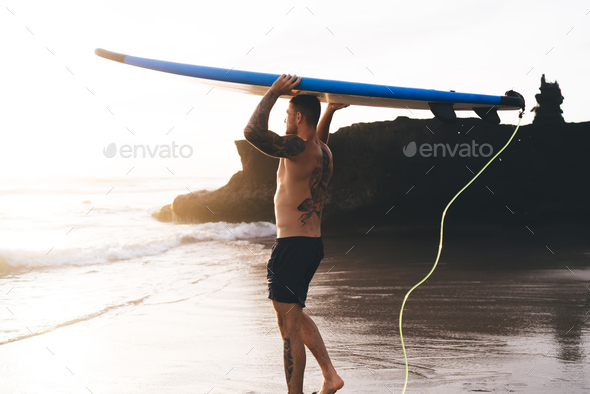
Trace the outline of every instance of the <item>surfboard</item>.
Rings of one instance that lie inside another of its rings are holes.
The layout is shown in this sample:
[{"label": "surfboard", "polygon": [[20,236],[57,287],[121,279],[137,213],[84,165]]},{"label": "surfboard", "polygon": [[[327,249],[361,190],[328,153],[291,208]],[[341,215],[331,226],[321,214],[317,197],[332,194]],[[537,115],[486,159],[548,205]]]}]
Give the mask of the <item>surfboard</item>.
[{"label": "surfboard", "polygon": [[[496,124],[500,122],[497,110],[511,110],[524,109],[525,104],[523,96],[511,90],[500,96],[456,92],[363,83],[303,77],[297,89],[302,94],[313,94],[322,102],[379,107],[424,110],[431,110],[436,117],[446,123],[453,123],[456,119],[455,111],[472,110],[485,121]],[[224,89],[262,96],[280,75],[188,64],[138,57],[96,48],[95,54],[106,59],[130,65],[163,72],[196,78],[203,83]]]}]

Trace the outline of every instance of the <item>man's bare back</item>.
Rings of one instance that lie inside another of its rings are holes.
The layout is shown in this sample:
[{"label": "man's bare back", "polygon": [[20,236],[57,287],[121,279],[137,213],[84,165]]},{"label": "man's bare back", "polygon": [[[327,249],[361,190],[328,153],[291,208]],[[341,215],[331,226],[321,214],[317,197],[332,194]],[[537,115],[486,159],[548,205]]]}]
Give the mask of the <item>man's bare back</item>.
[{"label": "man's bare back", "polygon": [[280,159],[277,175],[277,188],[274,200],[277,229],[277,239],[267,266],[267,278],[269,289],[269,297],[272,301],[283,343],[283,353],[286,381],[290,394],[301,394],[305,367],[305,345],[309,348],[321,367],[324,380],[319,394],[333,394],[343,386],[344,382],[334,369],[318,329],[314,322],[303,310],[310,282],[324,255],[320,224],[326,189],[333,171],[332,154],[327,145],[329,124],[334,111],[345,106],[331,103],[319,124],[320,104],[316,97],[304,95],[291,99],[285,122],[287,126],[285,137],[268,130],[268,121],[270,110],[281,95],[292,94],[292,89],[299,84],[300,78],[282,75],[272,86],[255,110],[244,131],[245,138],[263,153]]},{"label": "man's bare back", "polygon": [[321,237],[321,213],[325,198],[325,192],[333,170],[332,155],[329,147],[316,137],[305,141],[306,149],[299,155],[291,159],[281,158],[277,173],[277,187],[274,199],[275,205],[275,211],[278,238],[296,236]]}]

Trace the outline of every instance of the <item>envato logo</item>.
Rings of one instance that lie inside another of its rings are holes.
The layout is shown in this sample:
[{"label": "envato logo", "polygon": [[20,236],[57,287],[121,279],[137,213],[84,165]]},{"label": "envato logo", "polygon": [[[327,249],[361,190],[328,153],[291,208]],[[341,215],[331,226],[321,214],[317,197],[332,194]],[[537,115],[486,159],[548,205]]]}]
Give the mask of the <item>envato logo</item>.
[{"label": "envato logo", "polygon": [[177,146],[174,140],[171,145],[166,144],[153,146],[140,144],[131,146],[126,144],[120,146],[118,150],[116,144],[113,142],[103,149],[104,156],[108,158],[114,158],[119,152],[119,156],[123,158],[136,158],[140,157],[144,158],[148,157],[153,158],[157,156],[161,158],[188,158],[192,156],[193,152],[193,148],[189,145]]},{"label": "envato logo", "polygon": [[407,146],[403,147],[403,152],[406,157],[414,157],[418,151],[422,157],[444,157],[448,156],[453,157],[457,156],[462,157],[490,157],[493,153],[493,147],[487,143],[479,145],[473,140],[470,145],[469,143],[455,144],[453,148],[448,144],[422,144],[418,149],[416,142],[412,141]]}]

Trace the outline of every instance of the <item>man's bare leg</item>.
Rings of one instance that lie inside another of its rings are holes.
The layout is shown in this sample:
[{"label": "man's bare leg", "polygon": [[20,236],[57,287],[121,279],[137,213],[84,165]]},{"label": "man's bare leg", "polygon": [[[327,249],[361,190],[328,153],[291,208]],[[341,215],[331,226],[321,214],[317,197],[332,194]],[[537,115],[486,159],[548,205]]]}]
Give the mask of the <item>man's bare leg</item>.
[{"label": "man's bare leg", "polygon": [[320,333],[316,325],[307,313],[302,313],[301,322],[301,330],[303,341],[312,353],[320,366],[324,379],[320,393],[321,394],[333,394],[339,389],[343,387],[344,383],[342,379],[336,372],[332,364]]},{"label": "man's bare leg", "polygon": [[283,303],[272,300],[273,306],[275,310],[277,318],[277,322],[283,341],[283,355],[286,380],[289,394],[302,394],[303,386],[303,381],[306,359],[304,343],[302,337],[302,309],[301,304]]}]

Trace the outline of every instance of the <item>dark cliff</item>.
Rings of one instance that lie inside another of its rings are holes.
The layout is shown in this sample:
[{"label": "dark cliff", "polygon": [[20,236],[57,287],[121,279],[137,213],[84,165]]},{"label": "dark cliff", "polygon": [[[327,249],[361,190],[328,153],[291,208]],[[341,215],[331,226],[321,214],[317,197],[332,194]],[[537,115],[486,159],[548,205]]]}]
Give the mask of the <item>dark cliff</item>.
[{"label": "dark cliff", "polygon": [[[356,124],[342,128],[330,136],[329,144],[334,156],[334,172],[328,188],[322,218],[325,226],[340,226],[370,224],[411,225],[434,225],[439,223],[442,211],[450,200],[485,164],[507,141],[516,126],[509,125],[490,125],[478,119],[458,119],[456,125],[446,125],[434,119],[413,119],[399,117],[393,121]],[[587,172],[590,167],[590,122],[522,126],[509,146],[454,203],[449,210],[447,220],[455,224],[492,223],[503,225],[534,223],[542,217],[544,223],[589,223],[590,209],[587,204],[590,188]],[[192,222],[225,221],[229,222],[274,221],[273,197],[275,189],[278,160],[264,155],[242,140],[235,142],[242,161],[243,170],[233,175],[227,185],[215,191],[203,191],[178,196],[171,205],[167,205],[154,215],[158,220]],[[419,151],[412,157],[405,156],[403,148],[409,155],[414,141]]]}]

